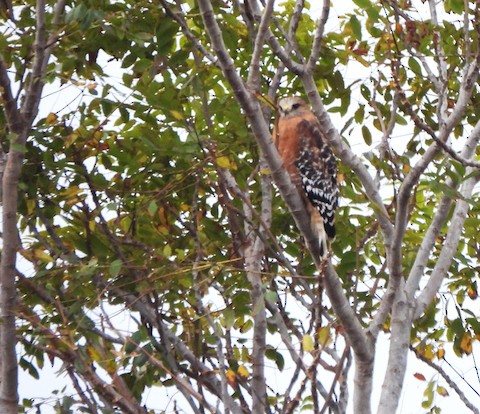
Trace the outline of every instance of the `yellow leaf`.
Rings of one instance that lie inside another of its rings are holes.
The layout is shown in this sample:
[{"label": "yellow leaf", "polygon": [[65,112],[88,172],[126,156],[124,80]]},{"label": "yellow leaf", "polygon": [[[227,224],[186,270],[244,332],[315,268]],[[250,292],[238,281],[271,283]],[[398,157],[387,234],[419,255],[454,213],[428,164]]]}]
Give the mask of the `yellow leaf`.
[{"label": "yellow leaf", "polygon": [[167,214],[164,207],[160,206],[158,209],[158,214],[160,222],[163,226],[169,225],[168,224],[168,219]]},{"label": "yellow leaf", "polygon": [[24,258],[31,262],[41,261],[42,262],[53,262],[54,260],[50,255],[43,250],[41,249],[20,249],[19,252]]},{"label": "yellow leaf", "polygon": [[460,349],[466,354],[471,354],[472,352],[472,345],[473,339],[469,332],[466,332],[462,339],[462,340],[460,344]]},{"label": "yellow leaf", "polygon": [[240,365],[242,366],[239,366],[237,371],[238,375],[242,378],[248,378],[249,374],[248,370],[244,367],[246,366]]},{"label": "yellow leaf", "polygon": [[65,137],[64,140],[66,148],[70,147],[77,139],[78,137],[78,135],[74,133],[72,133]]},{"label": "yellow leaf", "polygon": [[90,346],[86,348],[87,353],[93,361],[98,362],[102,360],[102,356],[98,350],[94,347]]},{"label": "yellow leaf", "polygon": [[439,359],[443,359],[445,354],[445,350],[443,348],[439,348],[437,351],[437,358]]},{"label": "yellow leaf", "polygon": [[472,286],[467,289],[467,295],[468,295],[470,299],[475,300],[478,298],[478,293],[476,287]]},{"label": "yellow leaf", "polygon": [[366,67],[370,66],[369,65],[368,61],[364,59],[361,55],[356,55],[358,54],[353,53],[353,57],[360,63],[364,66]]},{"label": "yellow leaf", "polygon": [[34,199],[27,199],[26,202],[27,210],[27,214],[30,215],[32,214],[35,208],[36,202]]},{"label": "yellow leaf", "polygon": [[430,344],[426,346],[422,353],[424,357],[431,361],[434,357],[433,346]]},{"label": "yellow leaf", "polygon": [[184,119],[183,115],[178,111],[174,110],[170,110],[170,114],[177,120],[179,120],[179,121]]},{"label": "yellow leaf", "polygon": [[327,346],[332,343],[332,338],[330,330],[331,329],[327,326],[323,327],[321,327],[318,331],[318,341],[319,343],[323,348]]},{"label": "yellow leaf", "polygon": [[58,117],[57,115],[53,113],[49,113],[46,118],[45,122],[47,125],[51,125],[55,123],[57,121]]},{"label": "yellow leaf", "polygon": [[95,229],[96,224],[94,220],[90,220],[88,223],[89,230],[93,232]]},{"label": "yellow leaf", "polygon": [[406,164],[404,164],[402,168],[402,169],[405,174],[410,172],[411,168],[410,165]]},{"label": "yellow leaf", "polygon": [[170,245],[168,244],[166,244],[163,249],[163,253],[164,257],[169,258],[172,256],[172,249]]},{"label": "yellow leaf", "polygon": [[444,397],[449,396],[449,394],[447,390],[447,389],[442,386],[437,386],[437,393]]},{"label": "yellow leaf", "polygon": [[276,105],[269,96],[261,94],[261,93],[256,91],[255,93],[256,97],[259,101],[265,105],[270,107],[271,108],[275,111],[277,110],[277,106]]},{"label": "yellow leaf", "polygon": [[99,129],[96,129],[93,134],[93,138],[98,141],[99,140],[103,137],[103,131]]},{"label": "yellow leaf", "polygon": [[217,165],[221,168],[227,169],[231,168],[231,164],[229,158],[225,156],[219,156],[221,157],[217,157],[216,160]]},{"label": "yellow leaf", "polygon": [[43,250],[39,249],[35,249],[34,252],[34,256],[38,261],[45,262],[53,262],[54,260],[50,255]]},{"label": "yellow leaf", "polygon": [[227,382],[233,387],[237,386],[236,385],[236,375],[234,371],[230,369],[228,370],[227,370],[225,375],[226,375]]},{"label": "yellow leaf", "polygon": [[114,359],[112,358],[105,360],[103,365],[106,370],[109,374],[112,374],[116,372],[117,370],[117,365]]},{"label": "yellow leaf", "polygon": [[306,352],[310,352],[314,350],[314,343],[312,338],[311,335],[307,334],[305,334],[302,339],[302,346],[304,351]]},{"label": "yellow leaf", "polygon": [[35,260],[34,253],[32,250],[26,249],[20,249],[19,252],[23,257],[29,261],[33,261]]},{"label": "yellow leaf", "polygon": [[70,186],[61,192],[61,195],[67,199],[74,198],[82,191],[78,186]]}]

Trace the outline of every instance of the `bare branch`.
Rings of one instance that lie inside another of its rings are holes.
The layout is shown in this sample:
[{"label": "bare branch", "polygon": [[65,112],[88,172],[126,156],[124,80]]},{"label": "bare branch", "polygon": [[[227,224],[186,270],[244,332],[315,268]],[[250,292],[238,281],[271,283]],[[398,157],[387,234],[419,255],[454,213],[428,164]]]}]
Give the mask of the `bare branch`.
[{"label": "bare branch", "polygon": [[207,50],[199,41],[197,37],[193,34],[189,28],[187,23],[181,14],[172,11],[168,3],[164,0],[159,0],[161,5],[164,9],[166,15],[176,21],[185,35],[194,46],[201,54],[203,56],[216,66],[219,67],[216,57]]},{"label": "bare branch", "polygon": [[[278,307],[273,303],[266,301],[266,308],[272,313],[273,321],[276,325],[279,333],[283,342],[287,348],[292,359],[296,365],[296,371],[301,370],[311,381],[315,381],[315,386],[325,400],[329,394],[322,384],[316,379],[311,377],[309,373],[309,367],[306,365],[298,351],[296,351],[290,336],[291,329],[287,326]],[[290,390],[293,386],[293,378],[289,388]]]},{"label": "bare branch", "polygon": [[435,48],[434,58],[437,63],[437,69],[439,74],[438,78],[437,89],[438,98],[437,115],[440,125],[448,115],[448,90],[445,86],[448,81],[448,67],[444,50],[442,44],[441,35],[438,29],[438,25],[439,25],[435,1],[433,0],[429,0],[429,5],[434,34],[438,40],[434,42],[434,50]]},{"label": "bare branch", "polygon": [[12,91],[11,83],[8,74],[6,65],[2,55],[0,53],[0,91],[2,99],[2,104],[5,109],[7,123],[9,128],[10,132],[18,134],[20,130],[23,123],[23,118],[20,112],[17,107],[17,103]]},{"label": "bare branch", "polygon": [[414,348],[411,345],[410,348],[414,353],[416,357],[425,363],[440,374],[441,376],[448,384],[457,394],[466,407],[470,409],[473,413],[478,414],[480,413],[480,410],[471,403],[462,391],[455,381],[453,381],[443,368],[439,365],[435,363],[431,360],[425,357],[419,352]]},{"label": "bare branch", "polygon": [[[460,190],[463,199],[457,200],[448,232],[441,252],[427,284],[418,298],[417,298],[414,318],[420,317],[437,294],[439,290],[444,278],[447,274],[452,262],[453,257],[457,250],[464,224],[470,205],[468,200],[471,196],[474,187],[480,179],[480,174],[475,174],[466,180],[463,184]],[[467,170],[467,177],[473,173],[470,167]]]},{"label": "bare branch", "polygon": [[342,323],[349,340],[350,345],[358,358],[368,361],[373,361],[373,342],[365,333],[358,319],[354,313],[341,285],[340,279],[336,273],[331,262],[327,262],[325,272],[325,283],[328,296],[331,302],[336,314]]},{"label": "bare branch", "polygon": [[[421,175],[439,152],[441,148],[438,142],[446,143],[452,130],[462,118],[472,93],[474,83],[478,76],[478,69],[480,61],[480,52],[477,52],[476,60],[464,68],[464,74],[457,103],[451,114],[445,121],[440,124],[440,130],[437,136],[432,129],[420,122],[415,114],[413,119],[417,126],[423,125],[423,129],[433,137],[435,142],[430,146],[422,157],[415,165],[408,174],[402,184],[397,199],[397,210],[395,226],[395,233],[393,238],[391,259],[389,262],[389,266],[393,280],[400,277],[401,261],[401,250],[402,242],[408,219],[408,202],[413,188],[417,183]],[[442,87],[446,88],[446,84]],[[409,107],[407,104],[407,112]]]},{"label": "bare branch", "polygon": [[304,70],[303,65],[293,61],[286,49],[283,48],[276,37],[273,33],[269,31],[268,35],[267,40],[273,52],[290,71],[295,74],[299,76],[303,74]]},{"label": "bare branch", "polygon": [[[252,362],[253,367],[251,384],[252,394],[252,405],[253,413],[263,413],[268,405],[266,389],[265,372],[265,361],[267,322],[265,306],[264,291],[261,273],[261,268],[262,258],[265,252],[265,244],[262,237],[255,237],[255,233],[250,232],[249,241],[245,249],[245,266],[247,273],[247,277],[251,284],[252,288],[251,292],[254,326],[253,339]],[[262,200],[261,204],[262,208],[261,215],[262,221],[268,229],[271,220],[272,198],[272,193],[270,176],[263,174],[261,178]]]},{"label": "bare branch", "polygon": [[48,37],[46,31],[45,0],[37,0],[37,21],[36,36],[34,44],[34,49],[35,53],[31,76],[31,80],[27,87],[25,98],[21,110],[26,122],[29,124],[29,129],[37,114],[43,88],[45,75],[50,58],[59,36],[57,31],[64,11],[66,0],[58,0],[54,7],[54,12],[52,22],[52,31]]},{"label": "bare branch", "polygon": [[[295,37],[305,4],[305,0],[296,0],[292,15],[289,24],[288,32],[285,32],[281,22],[277,19],[273,19],[275,26],[283,35],[286,41],[286,45],[285,50],[280,44],[277,38],[273,33],[269,31],[268,41],[274,53],[289,70],[298,75],[304,71],[304,58],[301,52]],[[300,61],[300,63],[295,62],[289,54],[292,50]]]},{"label": "bare branch", "polygon": [[[440,233],[442,226],[447,218],[452,202],[451,196],[444,194],[440,202],[434,217],[423,239],[408,278],[406,289],[412,297],[415,290],[418,289],[420,279],[424,273],[424,270],[430,256],[430,254],[435,244],[436,239]],[[480,140],[480,122],[478,122],[469,137],[459,157],[467,162],[471,160],[475,154],[475,151]],[[458,184],[453,182],[452,178],[448,178],[446,184],[453,189],[457,188]]]},{"label": "bare branch", "polygon": [[447,218],[452,204],[452,198],[444,194],[441,199],[432,221],[427,231],[424,236],[415,259],[415,261],[410,271],[406,287],[407,292],[413,297],[414,293],[418,288],[421,278],[424,274],[425,269],[436,240],[441,231],[441,229]]},{"label": "bare branch", "polygon": [[[294,36],[298,26],[302,13],[304,6],[304,0],[297,0],[295,4],[291,19],[290,18],[289,27],[287,33],[284,33],[283,27],[277,23],[277,19],[274,19],[278,29],[283,32],[286,39],[294,39]],[[273,78],[268,92],[268,96],[273,100],[275,99],[278,88],[286,66],[281,59],[280,61],[275,74]],[[296,43],[289,40],[287,40],[287,43],[285,47],[285,51],[288,56],[294,48],[296,53],[300,57],[300,51],[299,51]],[[293,60],[291,64],[294,64]],[[300,70],[300,67],[296,68]],[[274,37],[272,40],[276,38]]]},{"label": "bare branch", "polygon": [[310,56],[307,63],[306,62],[305,71],[307,73],[311,73],[317,62],[320,57],[321,48],[325,26],[328,19],[330,7],[330,0],[324,0],[323,2],[322,13],[316,24],[316,28]]},{"label": "bare branch", "polygon": [[260,61],[262,54],[266,37],[268,33],[269,29],[268,29],[271,18],[273,12],[274,0],[268,0],[263,12],[262,16],[255,39],[253,51],[248,74],[247,85],[248,89],[253,90],[260,90]]},{"label": "bare branch", "polygon": [[452,159],[456,161],[465,166],[471,167],[476,169],[480,169],[480,162],[472,160],[467,159],[458,154],[451,146],[435,137],[434,140]]}]

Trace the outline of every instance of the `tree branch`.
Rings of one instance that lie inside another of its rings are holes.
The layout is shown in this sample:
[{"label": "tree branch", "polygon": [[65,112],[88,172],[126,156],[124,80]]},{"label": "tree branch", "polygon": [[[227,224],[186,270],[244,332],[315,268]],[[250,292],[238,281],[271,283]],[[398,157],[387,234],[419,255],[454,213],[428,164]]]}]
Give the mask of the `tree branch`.
[{"label": "tree branch", "polygon": [[439,40],[434,43],[435,52],[433,57],[437,64],[438,78],[437,87],[438,101],[439,103],[437,107],[437,117],[439,121],[439,124],[443,124],[445,118],[448,117],[448,89],[445,87],[448,82],[448,66],[446,60],[445,52],[443,48],[441,34],[437,29],[439,24],[438,19],[435,1],[429,0],[429,6],[431,18],[434,34]]},{"label": "tree branch", "polygon": [[[408,277],[406,288],[410,296],[413,296],[419,285],[421,277],[424,275],[424,271],[436,240],[447,217],[451,207],[452,197],[445,194],[442,197],[434,217],[423,239]],[[480,120],[471,133],[460,155],[463,160],[470,161],[475,154],[477,146],[480,141]],[[452,189],[457,188],[458,184],[454,183],[452,179],[448,178],[446,184]]]},{"label": "tree branch", "polygon": [[321,49],[322,44],[325,25],[328,19],[330,7],[330,0],[324,0],[323,4],[321,17],[317,20],[315,33],[310,56],[305,66],[305,72],[309,74],[312,72],[320,57]]},{"label": "tree branch", "polygon": [[[470,100],[474,83],[478,77],[478,70],[480,62],[480,51],[479,51],[474,62],[464,68],[464,74],[457,103],[451,114],[444,122],[440,124],[440,129],[438,136],[431,131],[427,131],[433,137],[435,142],[430,146],[422,157],[415,165],[404,179],[397,198],[397,209],[394,234],[391,253],[391,259],[389,262],[389,267],[392,279],[396,279],[400,277],[402,254],[401,248],[404,235],[408,220],[408,204],[413,188],[418,182],[421,175],[439,152],[441,148],[438,142],[446,143],[453,129],[461,120],[465,112],[467,105]],[[416,124],[419,122],[415,115],[413,119]],[[447,84],[442,87],[446,88]]]},{"label": "tree branch", "polygon": [[411,345],[410,348],[414,353],[416,357],[436,371],[440,374],[440,375],[457,394],[460,399],[465,405],[468,408],[475,414],[479,414],[480,410],[471,403],[462,391],[455,381],[454,382],[441,366],[435,363],[431,360],[425,357],[413,347]]},{"label": "tree branch", "polygon": [[59,35],[56,31],[62,17],[64,11],[66,0],[58,0],[54,7],[54,12],[52,22],[52,31],[47,39],[46,29],[45,0],[37,0],[37,25],[36,36],[34,44],[34,50],[35,52],[31,76],[31,80],[27,87],[25,99],[21,109],[23,115],[30,128],[38,112],[38,106],[41,99],[41,95],[43,88],[47,67],[52,53],[58,39]]},{"label": "tree branch", "polygon": [[166,15],[176,21],[180,27],[184,34],[188,39],[201,54],[213,64],[217,67],[219,67],[217,60],[217,58],[213,55],[201,44],[197,38],[190,30],[187,23],[181,15],[171,10],[169,4],[164,0],[158,0],[164,9]]},{"label": "tree branch", "polygon": [[260,89],[260,62],[266,37],[268,33],[269,29],[268,29],[273,11],[275,0],[268,0],[263,12],[262,17],[257,32],[254,43],[254,47],[248,73],[247,86],[248,90],[259,91]]},{"label": "tree branch", "polygon": [[[417,299],[414,317],[415,319],[421,316],[426,309],[437,294],[443,281],[451,265],[454,254],[456,253],[466,217],[470,206],[468,199],[472,196],[473,189],[480,179],[480,174],[475,174],[469,178],[464,182],[460,191],[463,199],[457,200],[453,215],[447,235],[439,257],[434,268],[427,284]],[[473,173],[472,168],[467,168],[467,176]]]},{"label": "tree branch", "polygon": [[348,338],[351,346],[357,357],[367,361],[373,360],[373,343],[372,338],[366,335],[355,314],[352,312],[352,308],[345,294],[339,278],[335,271],[331,262],[327,262],[325,272],[325,280],[326,290],[336,314],[342,323]]},{"label": "tree branch", "polygon": [[[269,31],[268,42],[273,52],[289,70],[298,75],[304,72],[304,60],[297,42],[296,41],[295,37],[305,4],[305,0],[296,0],[292,15],[289,24],[288,32],[285,31],[281,23],[276,19],[273,20],[277,28],[283,35],[286,41],[286,47],[284,48],[281,46],[277,38],[273,33]],[[300,61],[300,63],[296,62],[291,58],[290,54],[292,49]]]}]

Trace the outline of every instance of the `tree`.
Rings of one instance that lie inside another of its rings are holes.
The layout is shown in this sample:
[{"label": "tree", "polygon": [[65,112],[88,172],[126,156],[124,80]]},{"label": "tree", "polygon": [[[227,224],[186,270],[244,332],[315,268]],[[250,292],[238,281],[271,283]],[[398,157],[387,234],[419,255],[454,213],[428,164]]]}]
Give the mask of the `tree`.
[{"label": "tree", "polygon": [[[0,412],[17,412],[15,341],[19,340],[19,367],[37,378],[46,362],[60,361],[77,394],[56,401],[57,411],[148,413],[150,409],[178,411],[177,403],[190,412],[289,413],[302,411],[344,413],[350,403],[355,413],[370,413],[377,340],[381,332],[388,332],[390,350],[377,413],[393,413],[398,407],[409,351],[434,369],[472,412],[479,412],[462,387],[450,379],[442,364],[452,353],[468,358],[480,334],[480,326],[469,302],[477,298],[478,163],[475,159],[480,133],[475,114],[480,57],[478,4],[454,0],[445,3],[355,0],[351,10],[339,14],[339,27],[331,29],[330,1],[315,10],[302,1],[271,2],[149,1],[99,2],[88,1],[17,3],[3,11],[0,70],[2,146],[6,160],[3,176],[3,248],[1,260]],[[275,97],[288,93],[307,96],[339,161],[342,202],[337,217],[338,237],[329,260],[321,263],[302,200],[283,168],[270,135]],[[79,96],[57,111],[40,111],[42,92],[53,89],[78,91]],[[141,400],[155,386],[165,393],[171,387],[181,395],[157,408]],[[424,409],[441,410],[433,395],[447,395],[445,383],[432,381],[426,386]],[[349,398],[348,377],[354,363],[354,398]],[[457,313],[453,318],[441,301],[448,297]],[[366,151],[362,155],[353,150],[361,135]],[[29,263],[29,267],[15,265],[18,254]],[[23,409],[39,403],[23,398]]]}]

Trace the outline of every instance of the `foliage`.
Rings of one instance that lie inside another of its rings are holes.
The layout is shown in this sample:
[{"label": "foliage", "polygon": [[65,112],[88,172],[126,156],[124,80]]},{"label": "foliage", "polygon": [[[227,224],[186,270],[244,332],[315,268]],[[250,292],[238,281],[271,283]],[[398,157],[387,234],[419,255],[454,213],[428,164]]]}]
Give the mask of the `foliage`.
[{"label": "foliage", "polygon": [[[205,21],[204,2],[94,1],[67,1],[60,25],[53,23],[53,2],[47,2],[47,31],[59,34],[43,81],[54,96],[73,91],[79,95],[52,112],[42,105],[23,149],[24,163],[18,189],[18,228],[22,243],[17,275],[17,321],[21,369],[38,378],[45,363],[60,360],[77,394],[58,393],[57,412],[170,412],[181,406],[194,412],[215,411],[217,405],[234,412],[345,412],[348,401],[347,382],[354,344],[346,321],[331,308],[336,299],[323,295],[324,281],[289,210],[277,191],[270,197],[270,161],[265,159],[249,114],[225,72]],[[448,351],[467,359],[480,336],[480,325],[472,304],[477,298],[479,197],[475,189],[478,165],[473,165],[478,139],[476,78],[467,73],[478,58],[478,8],[468,2],[449,0],[431,16],[422,2],[354,0],[355,8],[339,12],[338,27],[325,26],[318,60],[312,70],[315,88],[343,140],[328,136],[340,160],[341,205],[337,214],[337,239],[333,245],[332,262],[350,306],[363,330],[372,333],[372,350],[380,330],[394,334],[400,300],[389,291],[414,291],[409,303],[408,346],[429,365],[440,366]],[[271,42],[261,49],[258,83],[250,98],[306,93],[309,83],[295,73],[294,64],[306,64],[317,35],[317,6],[290,1],[275,5],[269,24],[271,34],[294,62],[287,68]],[[260,27],[256,2],[211,2],[233,69],[244,81],[255,71],[250,65]],[[37,12],[30,2],[14,1],[13,17],[3,14],[0,49],[20,104],[24,86],[30,82]],[[447,393],[445,383],[427,383],[423,407],[435,413]],[[265,357],[265,407],[252,407],[260,357]],[[173,386],[183,395],[161,404],[144,400],[152,387],[167,396]],[[0,114],[3,150],[14,151],[8,121],[5,109]],[[392,246],[383,220],[403,231]],[[274,116],[262,97],[260,109],[271,128]],[[455,221],[461,201],[469,205],[464,223]],[[352,165],[361,165],[369,172],[374,191]],[[29,413],[38,402],[24,399],[20,407]],[[258,345],[263,312],[265,316],[264,346]],[[401,249],[399,266],[392,265],[393,249]],[[448,239],[452,226],[462,231],[461,238]],[[424,252],[428,256],[419,272],[417,259]],[[462,385],[453,391],[467,401]]]}]

